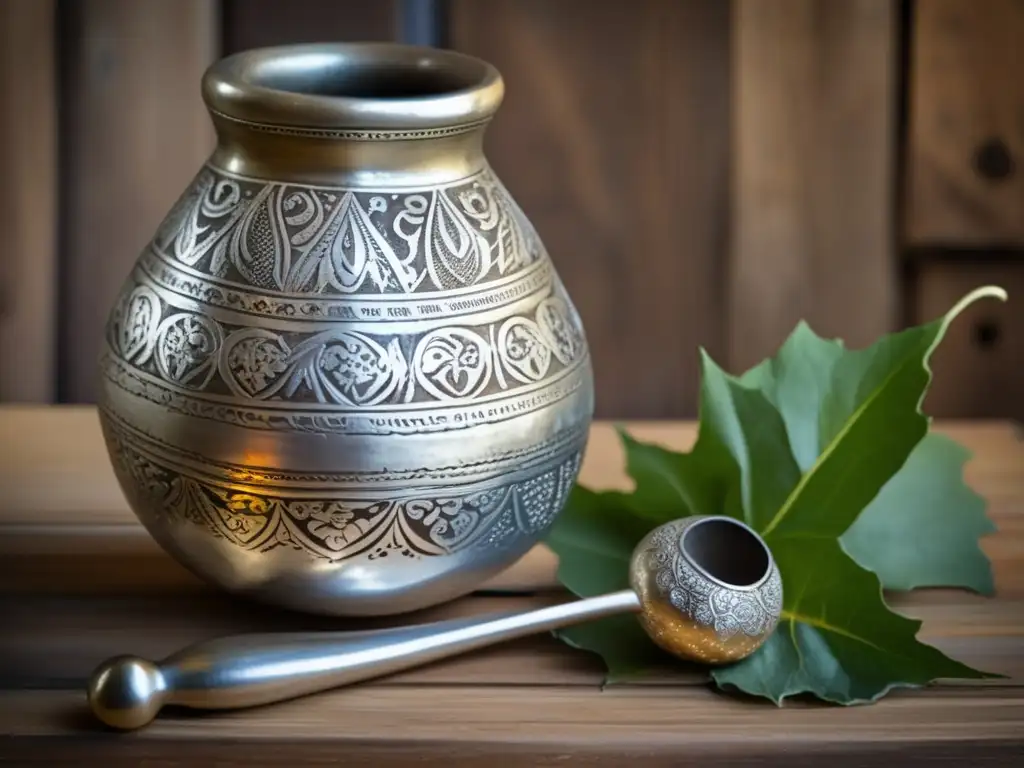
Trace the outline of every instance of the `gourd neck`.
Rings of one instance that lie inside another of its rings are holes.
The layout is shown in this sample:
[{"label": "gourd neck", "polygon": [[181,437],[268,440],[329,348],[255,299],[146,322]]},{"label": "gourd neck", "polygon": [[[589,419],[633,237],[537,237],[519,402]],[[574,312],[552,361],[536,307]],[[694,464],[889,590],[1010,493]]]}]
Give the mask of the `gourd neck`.
[{"label": "gourd neck", "polygon": [[203,77],[203,95],[218,134],[218,144],[210,164],[235,174],[286,181],[397,188],[445,183],[470,175],[484,168],[483,139],[485,127],[500,105],[504,89],[501,76],[490,64],[462,54],[419,46],[378,43],[311,44],[258,49],[230,56],[213,64]]}]

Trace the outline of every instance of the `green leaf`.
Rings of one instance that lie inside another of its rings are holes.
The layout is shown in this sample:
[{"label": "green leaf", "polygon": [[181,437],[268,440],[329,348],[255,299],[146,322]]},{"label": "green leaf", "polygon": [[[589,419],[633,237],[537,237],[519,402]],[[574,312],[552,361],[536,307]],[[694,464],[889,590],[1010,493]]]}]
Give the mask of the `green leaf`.
[{"label": "green leaf", "polygon": [[[629,588],[628,567],[632,550],[653,526],[639,515],[621,513],[628,507],[627,497],[618,493],[597,493],[576,485],[562,514],[547,538],[547,542],[559,555],[559,579],[569,589],[581,597],[588,597]],[[633,615],[612,617],[556,631],[555,635],[572,646],[603,655],[608,671],[606,682],[611,683],[642,676],[647,670],[667,664],[666,655],[650,642]]]},{"label": "green leaf", "polygon": [[840,540],[844,550],[862,566],[877,574],[886,589],[909,590],[921,587],[963,587],[986,595],[994,593],[992,566],[978,544],[978,539],[997,530],[985,513],[986,501],[963,482],[963,468],[970,455],[964,447],[945,436],[933,433],[926,436],[913,451],[901,471],[887,483]]},{"label": "green leaf", "polygon": [[[969,457],[967,450],[942,435],[927,435],[915,445],[903,467],[874,497],[841,539],[843,548],[861,565],[877,573],[886,589],[907,590],[919,587],[964,587],[987,595],[994,591],[991,566],[978,545],[979,538],[996,530],[985,514],[985,501],[963,483],[963,467]],[[984,290],[970,294],[940,320],[886,340],[863,352],[848,352],[840,341],[821,339],[802,321],[776,355],[743,375],[740,381],[765,393],[783,416],[794,457],[804,473],[812,469],[822,454],[824,439],[852,417],[853,401],[835,395],[845,383],[847,393],[859,379],[850,373],[875,359],[898,360],[887,343],[930,345],[920,364],[901,372],[916,385],[911,391],[903,393],[903,405],[923,394],[930,376],[925,359],[944,334],[946,327],[968,303],[982,296],[1006,296]],[[908,439],[925,429],[926,421],[915,408],[903,407],[901,423],[909,425]],[[907,438],[896,455],[904,455]],[[896,448],[892,440],[884,439],[888,447]]]},{"label": "green leaf", "polygon": [[[835,541],[816,541],[810,549],[802,542],[791,540],[776,543],[773,550],[780,562],[789,565],[786,607],[776,632],[756,654],[734,665],[712,671],[716,684],[780,702],[786,697],[808,692],[826,701],[849,705],[874,701],[894,688],[925,685],[938,678],[980,678],[985,676],[915,639],[921,623],[891,612],[883,603],[878,577],[847,558]],[[801,563],[794,573],[793,563]]]},{"label": "green leaf", "polygon": [[[923,441],[929,425],[919,408],[931,376],[927,361],[951,322],[966,305],[984,296],[1006,297],[1000,288],[975,290],[938,321],[885,337],[865,350],[846,350],[840,342],[822,340],[801,322],[776,356],[738,378],[725,373],[703,352],[699,438],[690,453],[676,453],[623,436],[633,494],[575,492],[548,542],[561,559],[559,577],[568,588],[583,596],[625,586],[628,559],[637,541],[660,522],[693,514],[727,514],[744,520],[762,535],[776,558],[784,583],[784,616],[778,631],[757,654],[732,666],[712,670],[716,683],[777,701],[804,692],[838,703],[870,702],[895,687],[922,685],[937,679],[987,677],[915,639],[920,624],[891,612],[884,602],[878,576],[861,566],[875,567],[888,584],[960,583],[984,591],[987,564],[975,538],[989,529],[976,497],[959,487],[961,472],[949,473],[963,458],[941,442]],[[636,635],[633,619],[595,631],[592,626],[562,633],[562,639],[601,654],[617,680],[645,669],[654,644]],[[930,533],[944,524],[955,529],[901,564],[896,559],[911,543],[877,546],[878,537],[919,536],[924,521]],[[919,491],[941,473],[945,487],[944,518],[927,519],[928,501]],[[863,529],[850,530],[867,508]],[[619,568],[617,578],[594,575]]]}]

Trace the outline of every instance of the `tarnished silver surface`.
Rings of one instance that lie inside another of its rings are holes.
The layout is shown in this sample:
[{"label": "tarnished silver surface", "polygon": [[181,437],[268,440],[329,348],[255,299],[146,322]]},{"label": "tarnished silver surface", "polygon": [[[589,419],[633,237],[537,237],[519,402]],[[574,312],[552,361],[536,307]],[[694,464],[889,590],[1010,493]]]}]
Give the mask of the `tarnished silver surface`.
[{"label": "tarnished silver surface", "polygon": [[212,583],[254,598],[313,612],[349,615],[389,614],[421,608],[465,593],[524,554],[552,524],[577,476],[593,409],[592,375],[583,326],[537,234],[486,162],[482,149],[483,130],[501,101],[502,81],[492,66],[453,52],[385,44],[301,45],[239,54],[215,64],[204,78],[204,94],[218,132],[218,146],[140,256],[110,314],[101,364],[101,421],[116,474],[133,509],[160,545]]},{"label": "tarnished silver surface", "polygon": [[226,709],[268,704],[380,676],[514,638],[628,612],[638,613],[642,628],[662,647],[681,658],[716,663],[735,661],[755,651],[773,631],[781,613],[782,589],[778,571],[764,542],[749,527],[728,518],[694,517],[669,523],[652,531],[634,550],[630,565],[631,589],[525,612],[496,614],[369,632],[272,634],[232,637],[198,643],[158,663],[131,656],[121,656],[108,660],[95,671],[87,688],[90,705],[97,718],[118,729],[136,729],[149,723],[167,703],[199,709]]}]

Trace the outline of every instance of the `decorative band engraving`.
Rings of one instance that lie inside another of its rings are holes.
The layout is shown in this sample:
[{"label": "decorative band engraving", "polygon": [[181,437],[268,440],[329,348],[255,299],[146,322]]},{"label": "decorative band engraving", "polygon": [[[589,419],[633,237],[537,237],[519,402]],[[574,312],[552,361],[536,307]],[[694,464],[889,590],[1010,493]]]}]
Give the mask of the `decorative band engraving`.
[{"label": "decorative band engraving", "polygon": [[217,111],[212,112],[219,118],[242,125],[251,130],[266,133],[307,138],[348,140],[357,141],[396,141],[430,139],[458,135],[478,129],[486,125],[490,118],[463,124],[420,129],[339,129],[300,127],[256,122],[245,120]]},{"label": "decorative band engraving", "polygon": [[125,365],[186,390],[239,398],[240,403],[271,400],[294,403],[316,403],[368,408],[435,401],[454,404],[537,384],[575,366],[587,352],[581,326],[570,304],[556,290],[540,300],[529,315],[514,315],[482,327],[448,326],[403,335],[366,333],[345,324],[317,333],[281,333],[261,327],[222,325],[204,313],[183,311],[166,304],[152,287],[144,284],[127,285],[108,322],[107,337],[111,351]]},{"label": "decorative band engraving", "polygon": [[505,546],[520,536],[539,537],[552,523],[565,502],[579,469],[580,450],[552,457],[550,464],[537,468],[532,475],[508,482],[498,477],[488,483],[449,487],[444,494],[389,495],[368,499],[365,493],[350,497],[311,488],[302,491],[261,483],[247,487],[206,477],[147,449],[145,443],[116,426],[112,419],[103,420],[104,430],[116,473],[136,509],[145,510],[160,525],[187,523],[206,527],[214,536],[246,550],[264,552],[282,547],[297,550],[313,558],[337,561],[362,556],[372,560],[388,557],[415,558],[447,555],[477,544],[491,549]]},{"label": "decorative band engraving", "polygon": [[161,224],[150,246],[168,259],[234,285],[293,294],[396,296],[447,291],[483,284],[516,273],[546,256],[531,224],[489,169],[454,184],[405,192],[371,191],[343,188],[325,188],[242,179],[210,166],[204,168]]},{"label": "decorative band engraving", "polygon": [[372,411],[359,408],[348,409],[338,406],[302,406],[270,400],[247,404],[230,397],[187,391],[126,364],[108,349],[101,358],[100,366],[106,379],[117,389],[155,404],[173,413],[221,422],[250,429],[355,435],[422,434],[470,428],[500,422],[549,407],[590,388],[590,369],[586,357],[558,375],[532,387],[524,387],[512,396],[504,395],[433,409],[388,408],[380,407]]},{"label": "decorative band engraving", "polygon": [[590,431],[584,426],[566,429],[534,445],[506,449],[496,448],[485,458],[455,455],[456,463],[448,464],[441,463],[404,470],[384,468],[354,472],[308,472],[224,462],[196,453],[187,451],[155,436],[145,429],[130,423],[113,411],[103,407],[101,414],[104,421],[131,443],[145,445],[145,452],[160,464],[173,464],[189,474],[197,474],[227,485],[270,485],[283,489],[305,489],[312,485],[328,489],[349,492],[353,489],[386,488],[390,490],[419,487],[426,483],[434,486],[455,481],[468,482],[483,475],[503,474],[512,477],[551,464],[553,458],[583,452]]},{"label": "decorative band engraving", "polygon": [[361,324],[413,322],[445,322],[462,315],[470,315],[510,304],[549,288],[553,278],[551,263],[543,260],[507,278],[493,281],[483,287],[435,294],[417,294],[412,297],[396,297],[391,301],[381,297],[354,299],[350,297],[319,294],[293,295],[264,291],[251,291],[196,272],[172,261],[148,247],[138,260],[137,281],[211,307],[262,317],[316,321],[342,321]]}]

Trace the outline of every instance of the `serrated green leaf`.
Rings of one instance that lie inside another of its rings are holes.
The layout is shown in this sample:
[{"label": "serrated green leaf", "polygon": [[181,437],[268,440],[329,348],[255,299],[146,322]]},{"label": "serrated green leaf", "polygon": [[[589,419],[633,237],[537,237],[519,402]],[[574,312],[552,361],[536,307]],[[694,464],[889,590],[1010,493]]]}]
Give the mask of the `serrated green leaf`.
[{"label": "serrated green leaf", "polygon": [[[841,344],[820,339],[801,323],[777,356],[739,378],[728,375],[702,353],[700,433],[691,453],[678,454],[624,437],[628,470],[637,485],[633,494],[574,495],[550,543],[561,559],[560,579],[578,595],[596,594],[572,549],[586,535],[582,528],[600,519],[602,550],[623,569],[615,588],[623,586],[629,556],[638,539],[660,522],[690,514],[727,514],[743,519],[763,536],[776,558],[784,583],[784,621],[769,643],[753,657],[712,673],[718,683],[778,701],[803,692],[841,703],[872,701],[894,687],[919,685],[947,677],[986,677],[915,639],[919,624],[893,613],[885,606],[878,577],[857,564],[843,549],[839,541],[878,496],[887,506],[899,501],[919,482],[913,473],[937,471],[926,447],[921,469],[912,461],[906,482],[897,477],[929,427],[919,408],[930,378],[927,360],[953,318],[968,304],[982,296],[1006,296],[998,289],[984,289],[968,296],[941,320],[886,337],[865,350],[846,351]],[[636,627],[635,620],[598,634],[564,636],[601,655],[620,677],[641,665],[650,641],[628,639],[624,626]],[[893,510],[882,506],[851,539],[853,552],[870,547],[870,536],[882,534]],[[897,575],[889,559],[876,557],[872,564],[890,579],[919,580],[909,568]],[[980,530],[975,509],[958,517],[960,533]],[[976,561],[958,578],[977,582]],[[947,561],[963,551],[948,545],[940,549]],[[609,533],[629,519],[628,537]],[[630,646],[628,665],[620,662],[624,642]],[[949,470],[948,453],[940,471]]]},{"label": "serrated green leaf", "polygon": [[810,542],[791,539],[773,542],[772,549],[781,569],[786,565],[785,608],[777,630],[757,653],[733,665],[711,671],[715,683],[780,703],[789,696],[810,693],[825,701],[847,705],[873,702],[895,688],[921,686],[942,678],[982,679],[989,676],[947,657],[944,653],[915,639],[921,623],[892,612],[883,601],[878,577],[850,560],[834,539],[821,539]]},{"label": "serrated green leaf", "polygon": [[[985,514],[985,502],[963,482],[963,467],[970,454],[955,442],[938,435],[927,435],[916,444],[902,468],[881,488],[841,539],[843,547],[858,563],[879,575],[885,589],[902,590],[931,586],[962,587],[989,595],[993,589],[991,566],[978,545],[979,538],[996,530]],[[859,352],[848,352],[840,341],[821,339],[802,321],[776,354],[739,378],[743,384],[759,389],[773,402],[784,420],[793,454],[803,472],[809,471],[818,460],[826,437],[852,415],[851,400],[835,397],[837,379],[846,384],[864,379],[850,373],[873,359],[887,359],[875,347]],[[941,319],[891,339],[901,343],[938,344],[947,325],[975,295],[971,295]],[[912,434],[921,431],[927,420],[915,409],[904,408],[904,421],[912,423]],[[930,376],[924,361],[912,373],[922,393]],[[917,387],[907,394],[916,398]]]}]

